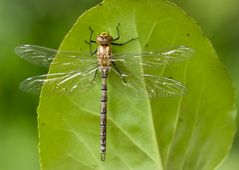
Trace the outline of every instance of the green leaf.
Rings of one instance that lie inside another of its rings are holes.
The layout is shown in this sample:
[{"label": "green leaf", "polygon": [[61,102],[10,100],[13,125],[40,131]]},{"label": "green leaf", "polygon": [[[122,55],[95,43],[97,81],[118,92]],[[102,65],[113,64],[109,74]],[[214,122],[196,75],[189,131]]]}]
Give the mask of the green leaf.
[{"label": "green leaf", "polygon": [[[169,2],[161,0],[105,0],[104,2],[84,13],[75,24],[64,39],[60,47],[61,50],[79,50],[88,51],[89,47],[84,41],[89,39],[90,34],[89,25],[94,31],[94,39],[99,32],[108,31],[116,38],[116,24],[121,23],[120,30],[121,36],[119,42],[124,42],[132,38],[138,37],[140,39],[121,47],[113,47],[113,52],[142,51],[152,49],[168,48],[181,45],[191,47],[196,54],[188,61],[173,64],[166,68],[159,68],[148,73],[168,77],[184,82],[188,89],[187,95],[181,97],[163,98],[140,98],[130,96],[123,92],[121,88],[113,88],[109,83],[108,106],[107,153],[105,162],[100,161],[99,146],[99,129],[100,85],[93,88],[87,92],[77,96],[58,96],[49,94],[50,87],[45,86],[41,94],[38,112],[41,166],[42,170],[87,170],[94,169],[125,170],[129,169],[136,170],[189,170],[210,170],[215,168],[225,157],[229,152],[235,131],[235,119],[234,94],[231,81],[220,61],[208,38],[204,35],[198,25],[177,6]],[[67,71],[51,67],[49,72]]]}]

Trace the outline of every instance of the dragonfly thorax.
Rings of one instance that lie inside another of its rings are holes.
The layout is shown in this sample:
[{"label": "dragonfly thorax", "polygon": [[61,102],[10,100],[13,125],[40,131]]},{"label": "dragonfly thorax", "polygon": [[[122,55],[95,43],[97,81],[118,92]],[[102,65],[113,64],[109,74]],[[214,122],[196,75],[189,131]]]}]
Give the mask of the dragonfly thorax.
[{"label": "dragonfly thorax", "polygon": [[97,58],[100,66],[104,67],[108,67],[111,63],[111,60],[112,50],[110,46],[111,45],[100,45],[97,50]]},{"label": "dragonfly thorax", "polygon": [[97,36],[96,41],[97,43],[101,45],[108,45],[112,43],[113,39],[113,37],[107,32],[102,32]]}]

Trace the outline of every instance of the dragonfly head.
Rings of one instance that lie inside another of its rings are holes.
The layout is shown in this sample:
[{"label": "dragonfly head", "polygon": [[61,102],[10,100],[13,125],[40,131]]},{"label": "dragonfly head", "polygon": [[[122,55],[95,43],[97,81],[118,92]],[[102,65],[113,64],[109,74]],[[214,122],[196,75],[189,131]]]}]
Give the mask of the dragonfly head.
[{"label": "dragonfly head", "polygon": [[101,32],[97,37],[96,42],[101,45],[108,45],[112,43],[113,39],[113,37],[107,32]]}]

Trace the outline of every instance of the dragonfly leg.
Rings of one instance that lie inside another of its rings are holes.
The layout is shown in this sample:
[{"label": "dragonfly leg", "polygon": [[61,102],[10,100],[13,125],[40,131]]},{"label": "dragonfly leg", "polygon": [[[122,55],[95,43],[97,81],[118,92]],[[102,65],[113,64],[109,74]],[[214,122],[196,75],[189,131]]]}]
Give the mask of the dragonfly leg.
[{"label": "dragonfly leg", "polygon": [[122,46],[129,43],[130,42],[134,40],[137,40],[139,38],[133,38],[123,43],[115,43],[113,42],[110,44],[115,45]]},{"label": "dragonfly leg", "polygon": [[90,42],[92,43],[96,43],[96,41],[92,40],[92,36],[94,31],[93,30],[90,26],[89,28],[91,32],[90,37]]},{"label": "dragonfly leg", "polygon": [[93,50],[92,47],[92,43],[87,41],[84,42],[88,44],[89,44],[90,52],[91,56],[92,55],[96,54],[97,50],[98,49]]},{"label": "dragonfly leg", "polygon": [[94,31],[93,30],[91,27],[89,27],[90,33],[91,31],[89,41],[86,41],[85,39],[85,43],[89,44],[90,50],[90,54],[92,55],[96,54],[97,50],[96,48],[93,52],[92,47],[92,43],[96,43],[96,41],[92,40],[92,36]]},{"label": "dragonfly leg", "polygon": [[119,22],[116,28],[117,34],[117,38],[113,39],[113,41],[115,41],[119,39],[120,37],[119,28],[120,24]]},{"label": "dragonfly leg", "polygon": [[123,81],[125,82],[123,83],[127,83],[127,82],[124,77],[123,74],[117,66],[115,62],[113,60],[112,63],[118,73]]},{"label": "dragonfly leg", "polygon": [[[121,46],[126,44],[134,40],[139,39],[137,38],[133,38],[123,43],[115,43],[113,42],[110,44],[115,45]],[[113,39],[113,41],[117,41],[116,40],[120,39],[120,35],[119,28],[120,24],[119,22],[116,28],[117,32],[117,38]]]},{"label": "dragonfly leg", "polygon": [[[91,85],[95,79],[97,75],[98,69],[97,69],[94,74],[94,76],[92,80],[91,81]],[[97,67],[98,67],[98,66],[97,65]]]}]

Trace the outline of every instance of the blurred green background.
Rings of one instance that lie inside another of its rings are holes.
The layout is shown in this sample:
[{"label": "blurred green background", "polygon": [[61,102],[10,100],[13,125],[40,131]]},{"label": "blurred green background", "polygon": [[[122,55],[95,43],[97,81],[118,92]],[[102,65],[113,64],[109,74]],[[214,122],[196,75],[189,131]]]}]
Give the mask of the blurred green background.
[{"label": "blurred green background", "polygon": [[[18,89],[18,84],[24,79],[30,76],[48,72],[46,69],[39,68],[22,60],[14,54],[14,48],[20,44],[35,44],[52,48],[57,48],[66,34],[79,16],[87,9],[100,2],[100,0],[65,0],[61,1],[57,0],[0,0],[0,170],[39,170],[37,132],[37,119],[36,110],[38,102],[38,97],[22,92]],[[195,19],[202,28],[204,32],[211,40],[220,58],[234,82],[234,86],[239,89],[239,0],[196,0],[192,1],[186,0],[172,0],[177,4],[183,8],[187,13]],[[218,170],[239,170],[239,135],[236,135],[235,141],[229,156],[222,164]],[[237,97],[239,97],[239,90],[237,90]],[[239,100],[237,100],[237,108],[239,105]]]}]

